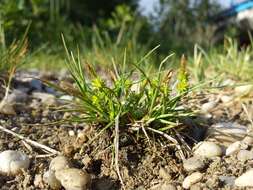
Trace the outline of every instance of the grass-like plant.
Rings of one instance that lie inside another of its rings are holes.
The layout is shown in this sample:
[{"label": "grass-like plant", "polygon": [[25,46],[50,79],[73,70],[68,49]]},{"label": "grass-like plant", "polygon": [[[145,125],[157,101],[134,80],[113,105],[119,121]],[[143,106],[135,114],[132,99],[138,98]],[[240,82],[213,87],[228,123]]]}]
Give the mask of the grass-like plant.
[{"label": "grass-like plant", "polygon": [[179,125],[185,118],[193,116],[193,112],[187,109],[182,107],[182,101],[186,96],[189,90],[188,83],[188,76],[185,70],[185,62],[183,59],[181,69],[180,67],[178,74],[177,84],[172,85],[172,71],[163,71],[162,69],[164,64],[171,56],[166,57],[161,63],[158,71],[154,73],[149,74],[141,68],[141,63],[152,53],[159,47],[154,48],[137,63],[132,63],[134,69],[127,71],[127,56],[125,52],[124,58],[121,64],[114,64],[114,71],[110,71],[108,76],[109,82],[101,78],[91,64],[87,63],[84,66],[78,52],[76,58],[73,53],[67,49],[64,41],[67,57],[67,67],[74,81],[74,85],[63,83],[56,85],[50,84],[56,88],[76,98],[76,101],[72,102],[71,109],[65,111],[75,112],[79,113],[77,117],[72,118],[72,121],[96,124],[103,126],[103,130],[114,126],[115,122],[115,118],[118,118],[121,126],[125,126],[126,128],[136,130],[140,129],[146,132],[146,127],[159,131],[165,132]]},{"label": "grass-like plant", "polygon": [[[108,80],[104,79],[99,75],[91,64],[82,62],[79,51],[77,51],[77,56],[74,56],[73,52],[69,51],[63,38],[63,41],[67,56],[67,67],[74,81],[74,85],[62,82],[58,85],[47,82],[48,84],[65,93],[75,97],[75,100],[69,103],[64,111],[73,112],[73,117],[68,121],[75,122],[80,122],[97,125],[101,130],[91,141],[95,140],[105,130],[115,130],[114,142],[115,164],[117,173],[122,184],[124,184],[120,174],[118,163],[119,140],[121,131],[127,131],[131,133],[143,134],[150,142],[149,134],[154,133],[163,137],[173,143],[177,148],[182,158],[184,158],[184,154],[177,140],[176,135],[180,136],[175,128],[181,124],[187,118],[194,116],[194,112],[186,108],[184,104],[190,89],[188,85],[188,75],[186,71],[186,61],[183,56],[181,62],[181,66],[177,74],[177,78],[173,80],[173,74],[172,70],[163,70],[164,64],[172,55],[167,56],[161,63],[159,69],[153,73],[149,73],[142,68],[142,64],[158,47],[156,47],[146,54],[141,60],[136,63],[131,63],[132,67],[128,67],[126,50],[122,62],[117,64],[112,60],[114,70],[108,72]],[[184,143],[183,137],[179,140]]]},{"label": "grass-like plant", "polygon": [[190,69],[193,74],[196,81],[206,81],[213,78],[217,78],[218,75],[220,80],[228,79],[227,78],[233,79],[240,82],[253,82],[253,66],[252,61],[253,53],[253,42],[251,45],[241,48],[237,42],[237,41],[230,38],[226,38],[224,45],[223,51],[218,50],[216,49],[212,49],[208,52],[203,49],[197,45],[195,46],[194,51],[194,55],[191,59]]},{"label": "grass-like plant", "polygon": [[26,38],[29,27],[27,27],[26,31],[21,39],[17,41],[13,41],[9,46],[3,46],[0,50],[0,84],[4,86],[5,90],[5,94],[0,104],[0,107],[8,95],[10,87],[10,84],[15,73],[18,67],[20,67],[25,61],[25,57],[28,50],[28,43],[27,38]]}]

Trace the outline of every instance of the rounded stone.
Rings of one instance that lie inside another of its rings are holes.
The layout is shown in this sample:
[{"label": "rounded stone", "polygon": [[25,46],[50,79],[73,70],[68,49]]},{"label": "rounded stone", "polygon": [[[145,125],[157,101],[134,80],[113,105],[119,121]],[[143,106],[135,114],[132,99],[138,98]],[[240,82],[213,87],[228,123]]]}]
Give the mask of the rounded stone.
[{"label": "rounded stone", "polygon": [[240,150],[237,155],[238,160],[243,161],[243,162],[248,160],[252,160],[253,158],[253,152],[248,150]]},{"label": "rounded stone", "polygon": [[251,136],[247,136],[241,141],[244,143],[248,145],[252,145],[253,143],[253,137]]},{"label": "rounded stone", "polygon": [[209,142],[206,141],[202,142],[201,142],[196,145],[194,149],[195,151],[194,150],[194,155],[201,156],[208,158],[217,157],[222,156],[223,150],[222,152],[222,148],[213,142]]},{"label": "rounded stone", "polygon": [[183,161],[183,166],[185,170],[189,172],[201,170],[205,167],[205,165],[202,159],[198,157],[192,157],[188,159]]},{"label": "rounded stone", "polygon": [[69,168],[70,166],[70,164],[66,157],[62,156],[58,156],[54,158],[53,158],[51,162],[50,161],[49,170],[50,170],[54,172],[58,170],[63,170],[61,169]]},{"label": "rounded stone", "polygon": [[234,154],[238,152],[242,149],[246,149],[247,148],[247,144],[241,142],[241,141],[237,141],[228,146],[228,148],[226,150],[226,156],[228,156]]},{"label": "rounded stone", "polygon": [[25,153],[18,151],[11,150],[7,150],[0,153],[0,173],[8,175],[15,175],[19,173],[23,170],[29,169],[28,168],[30,163],[30,159],[29,158]]},{"label": "rounded stone", "polygon": [[194,184],[200,181],[201,181],[201,180],[203,176],[203,174],[199,172],[195,172],[185,178],[182,185],[184,187],[182,188],[188,189]]},{"label": "rounded stone", "polygon": [[52,189],[57,190],[61,188],[61,184],[59,180],[56,179],[55,174],[54,172],[49,170],[50,171],[46,171],[43,176],[43,181],[47,183],[50,187]]},{"label": "rounded stone", "polygon": [[59,170],[55,172],[55,174],[56,178],[60,181],[61,185],[67,190],[88,190],[90,185],[90,180],[91,182],[90,176],[88,173],[83,171],[79,169],[71,168],[66,168],[68,169]]},{"label": "rounded stone", "polygon": [[253,187],[253,169],[251,169],[249,170],[240,176],[235,180],[235,185],[239,187]]}]

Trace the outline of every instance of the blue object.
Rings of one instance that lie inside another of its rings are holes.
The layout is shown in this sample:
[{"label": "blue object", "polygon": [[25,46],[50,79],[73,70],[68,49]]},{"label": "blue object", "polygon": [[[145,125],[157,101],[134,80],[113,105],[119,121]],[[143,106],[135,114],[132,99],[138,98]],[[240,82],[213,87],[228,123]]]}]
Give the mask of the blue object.
[{"label": "blue object", "polygon": [[215,16],[215,20],[222,20],[228,17],[231,17],[236,15],[240,12],[245,10],[253,8],[253,0],[247,0],[242,2],[231,6],[230,8],[223,11],[217,15]]}]

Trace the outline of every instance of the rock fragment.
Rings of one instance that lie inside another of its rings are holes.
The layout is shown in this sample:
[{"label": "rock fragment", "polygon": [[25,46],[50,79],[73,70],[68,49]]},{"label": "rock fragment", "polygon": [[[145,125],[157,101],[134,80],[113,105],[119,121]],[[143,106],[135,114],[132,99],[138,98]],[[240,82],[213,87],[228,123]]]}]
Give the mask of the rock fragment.
[{"label": "rock fragment", "polygon": [[185,178],[182,185],[184,189],[188,189],[194,184],[200,181],[201,181],[201,180],[203,176],[203,174],[199,172],[195,172]]},{"label": "rock fragment", "polygon": [[59,170],[55,172],[55,174],[56,178],[60,181],[61,185],[67,190],[88,190],[90,183],[90,179],[91,181],[89,174],[85,172],[82,170],[74,168],[69,168],[67,169]]},{"label": "rock fragment", "polygon": [[203,141],[205,142],[201,142],[196,145],[194,149],[195,149],[194,154],[195,155],[204,157],[209,158],[222,156],[223,151],[222,150],[220,146],[213,142]]},{"label": "rock fragment", "polygon": [[16,175],[22,171],[28,169],[30,163],[30,159],[29,158],[25,153],[18,151],[11,150],[7,150],[0,153],[0,173],[7,175]]}]

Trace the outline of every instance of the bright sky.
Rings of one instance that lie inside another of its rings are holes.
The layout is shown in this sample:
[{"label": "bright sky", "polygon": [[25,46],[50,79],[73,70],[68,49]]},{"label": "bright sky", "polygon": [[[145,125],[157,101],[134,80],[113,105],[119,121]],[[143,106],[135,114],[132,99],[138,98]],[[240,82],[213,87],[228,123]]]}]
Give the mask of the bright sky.
[{"label": "bright sky", "polygon": [[[148,14],[148,13],[152,12],[153,8],[157,3],[158,5],[159,0],[140,0],[140,4],[141,8],[144,12],[144,14]],[[225,6],[228,6],[230,4],[231,0],[218,0],[219,2]],[[233,0],[236,1],[238,0]]]}]

